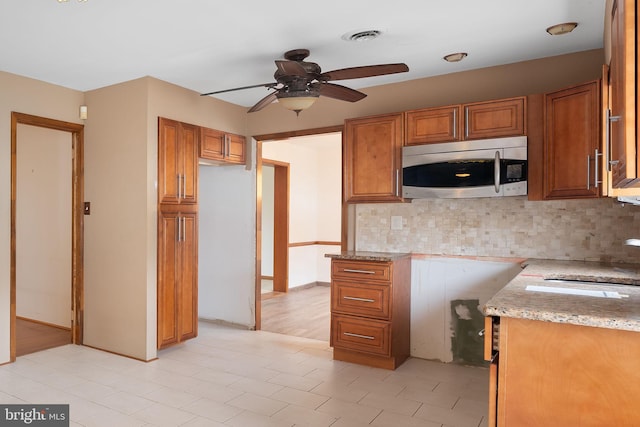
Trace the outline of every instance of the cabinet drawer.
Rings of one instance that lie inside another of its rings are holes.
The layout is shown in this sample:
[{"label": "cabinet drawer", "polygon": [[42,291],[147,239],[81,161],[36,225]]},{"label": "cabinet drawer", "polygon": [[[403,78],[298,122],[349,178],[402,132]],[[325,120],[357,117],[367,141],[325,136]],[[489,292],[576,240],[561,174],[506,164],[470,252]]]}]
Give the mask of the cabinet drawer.
[{"label": "cabinet drawer", "polygon": [[391,275],[391,264],[387,262],[370,262],[333,260],[332,265],[332,279],[340,278],[360,281],[364,280],[369,281],[384,281],[389,282]]},{"label": "cabinet drawer", "polygon": [[382,284],[363,284],[351,282],[345,282],[334,280],[332,283],[331,296],[332,300],[331,305],[332,312],[340,312],[346,314],[359,315],[371,317],[381,318],[389,320],[390,316],[390,285]]},{"label": "cabinet drawer", "polygon": [[390,322],[346,316],[338,315],[332,315],[332,345],[336,348],[340,348],[375,354],[383,356],[390,356],[390,332],[391,334]]}]

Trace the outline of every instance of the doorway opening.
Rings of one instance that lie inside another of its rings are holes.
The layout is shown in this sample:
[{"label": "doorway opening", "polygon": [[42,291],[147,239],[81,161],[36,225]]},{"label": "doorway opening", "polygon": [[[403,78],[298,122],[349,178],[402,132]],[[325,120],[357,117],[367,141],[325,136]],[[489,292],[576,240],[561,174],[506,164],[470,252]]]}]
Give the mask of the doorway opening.
[{"label": "doorway opening", "polygon": [[17,356],[68,342],[82,345],[83,293],[83,125],[60,121],[16,112],[11,113],[11,206],[10,281],[10,361],[15,361]]},{"label": "doorway opening", "polygon": [[262,212],[263,231],[262,235],[263,241],[261,285],[261,295],[263,299],[269,296],[275,296],[279,293],[288,292],[289,242],[289,212],[290,164],[275,160],[263,159]]},{"label": "doorway opening", "polygon": [[[328,334],[330,322],[330,260],[323,254],[340,252],[342,245],[343,225],[342,210],[342,126],[299,132],[257,137],[257,215],[256,318],[256,329],[328,341]],[[263,282],[274,281],[273,291],[263,292]]]}]

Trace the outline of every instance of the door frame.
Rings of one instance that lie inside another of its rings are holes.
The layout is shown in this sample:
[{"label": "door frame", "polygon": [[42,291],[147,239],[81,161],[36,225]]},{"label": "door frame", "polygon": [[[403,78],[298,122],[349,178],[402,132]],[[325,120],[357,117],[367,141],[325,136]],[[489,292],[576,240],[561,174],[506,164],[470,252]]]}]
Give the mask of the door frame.
[{"label": "door frame", "polygon": [[71,329],[72,343],[82,345],[83,337],[84,291],[83,282],[83,254],[84,176],[84,125],[41,117],[12,111],[11,116],[11,219],[10,278],[10,361],[14,362],[16,358],[16,219],[17,173],[17,129],[19,124],[34,126],[71,133],[73,158],[72,163],[72,267],[71,288],[72,325]]},{"label": "door frame", "polygon": [[288,292],[288,274],[289,258],[288,254],[289,240],[289,214],[290,178],[290,164],[265,158],[262,165],[268,165],[274,167],[274,194],[273,237],[273,292]]},{"label": "door frame", "polygon": [[[338,126],[334,126],[296,131],[283,132],[270,134],[256,135],[252,138],[256,140],[256,244],[255,285],[255,330],[261,330],[261,271],[262,257],[261,253],[262,247],[262,169],[263,162],[262,155],[262,141],[282,141],[297,137],[339,132],[343,133],[344,128],[343,124]],[[348,226],[347,211],[347,205],[343,201],[342,218],[342,250],[346,250]],[[342,141],[343,150],[344,152],[344,137]]]}]

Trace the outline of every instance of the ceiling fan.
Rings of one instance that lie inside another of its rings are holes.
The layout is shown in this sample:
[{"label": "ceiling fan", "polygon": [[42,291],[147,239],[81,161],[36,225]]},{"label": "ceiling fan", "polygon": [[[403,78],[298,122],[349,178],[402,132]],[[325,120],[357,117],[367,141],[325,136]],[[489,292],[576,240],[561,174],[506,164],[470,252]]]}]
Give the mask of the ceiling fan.
[{"label": "ceiling fan", "polygon": [[319,65],[313,62],[303,60],[309,56],[309,49],[297,49],[288,51],[284,55],[285,60],[275,60],[277,69],[274,75],[275,82],[241,87],[205,93],[200,96],[204,96],[245,89],[263,87],[274,90],[249,109],[249,113],[258,111],[277,100],[286,108],[296,112],[296,114],[309,107],[321,96],[351,102],[355,102],[367,97],[364,93],[338,84],[330,83],[330,81],[353,79],[406,72],[410,69],[403,63],[386,64],[363,66],[339,69],[323,73]]}]

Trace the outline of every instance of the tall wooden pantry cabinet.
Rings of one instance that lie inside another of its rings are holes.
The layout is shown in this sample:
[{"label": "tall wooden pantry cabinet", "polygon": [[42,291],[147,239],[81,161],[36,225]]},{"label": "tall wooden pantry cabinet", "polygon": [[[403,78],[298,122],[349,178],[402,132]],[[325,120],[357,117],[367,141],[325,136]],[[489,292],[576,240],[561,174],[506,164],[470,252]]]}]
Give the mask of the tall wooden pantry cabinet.
[{"label": "tall wooden pantry cabinet", "polygon": [[157,348],[161,349],[197,336],[197,309],[198,203],[198,144],[200,132],[199,127],[164,118],[159,118],[158,127],[158,253],[157,320]]}]

